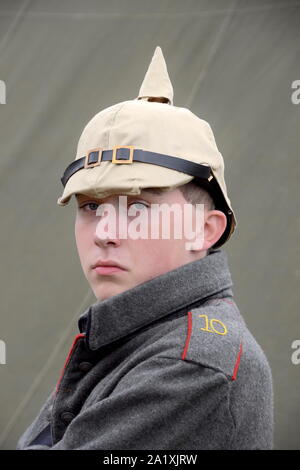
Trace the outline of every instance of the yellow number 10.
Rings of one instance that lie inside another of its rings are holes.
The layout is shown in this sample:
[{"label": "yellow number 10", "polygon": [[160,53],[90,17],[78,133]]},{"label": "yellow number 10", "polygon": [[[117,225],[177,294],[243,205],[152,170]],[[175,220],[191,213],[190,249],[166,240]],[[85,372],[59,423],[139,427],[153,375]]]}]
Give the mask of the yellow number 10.
[{"label": "yellow number 10", "polygon": [[[207,315],[198,315],[199,317],[203,317],[205,320],[205,326],[204,328],[200,328],[201,330],[209,332],[214,333],[221,335],[226,335],[227,333],[227,329],[223,322],[217,319],[211,319],[209,320]],[[220,329],[216,329],[214,325],[216,323],[221,326],[222,330],[221,332]]]}]

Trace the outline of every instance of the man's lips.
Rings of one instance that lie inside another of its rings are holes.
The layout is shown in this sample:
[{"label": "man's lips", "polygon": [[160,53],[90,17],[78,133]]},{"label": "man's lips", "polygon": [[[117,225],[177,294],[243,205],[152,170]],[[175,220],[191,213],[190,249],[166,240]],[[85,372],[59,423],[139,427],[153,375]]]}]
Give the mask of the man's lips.
[{"label": "man's lips", "polygon": [[118,272],[124,272],[124,270],[116,266],[99,266],[94,268],[94,271],[98,274],[104,275],[111,274]]},{"label": "man's lips", "polygon": [[108,261],[97,261],[93,266],[92,264],[92,269],[98,274],[104,275],[107,274],[111,274],[119,272],[126,271],[126,268],[115,262],[111,260],[106,260]]}]

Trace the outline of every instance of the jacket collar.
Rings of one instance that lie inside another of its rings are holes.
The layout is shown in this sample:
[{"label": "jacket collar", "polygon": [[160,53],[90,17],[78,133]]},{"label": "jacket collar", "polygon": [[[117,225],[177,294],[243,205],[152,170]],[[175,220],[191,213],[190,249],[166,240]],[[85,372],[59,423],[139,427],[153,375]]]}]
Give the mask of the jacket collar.
[{"label": "jacket collar", "polygon": [[232,295],[231,287],[232,281],[228,266],[226,253],[219,249],[213,251],[204,258],[184,265],[103,301],[98,301],[86,310],[80,317],[78,323],[80,332],[86,331],[86,341],[89,349],[96,350],[133,332],[161,318],[193,305],[208,298],[218,297],[221,292],[227,289],[226,295]]}]

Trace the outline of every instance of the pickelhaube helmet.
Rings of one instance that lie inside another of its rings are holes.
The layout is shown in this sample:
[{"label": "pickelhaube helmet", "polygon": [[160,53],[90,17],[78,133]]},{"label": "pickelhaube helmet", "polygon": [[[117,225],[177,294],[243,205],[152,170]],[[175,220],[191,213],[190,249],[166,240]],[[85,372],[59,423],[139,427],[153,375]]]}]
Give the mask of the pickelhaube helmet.
[{"label": "pickelhaube helmet", "polygon": [[56,203],[62,206],[67,205],[72,195],[79,193],[89,195],[96,198],[104,198],[113,194],[136,195],[146,188],[174,189],[191,181],[195,182],[208,191],[214,200],[215,208],[224,212],[227,218],[227,226],[222,236],[214,246],[216,248],[224,244],[232,234],[236,226],[236,220],[227,191],[224,176],[224,160],[217,147],[210,125],[187,109],[173,105],[173,89],[161,49],[157,47],[140,89],[138,96],[134,99],[118,103],[99,112],[90,120],[83,130],[78,143],[76,158],[66,169],[61,179],[64,189],[63,193]]}]

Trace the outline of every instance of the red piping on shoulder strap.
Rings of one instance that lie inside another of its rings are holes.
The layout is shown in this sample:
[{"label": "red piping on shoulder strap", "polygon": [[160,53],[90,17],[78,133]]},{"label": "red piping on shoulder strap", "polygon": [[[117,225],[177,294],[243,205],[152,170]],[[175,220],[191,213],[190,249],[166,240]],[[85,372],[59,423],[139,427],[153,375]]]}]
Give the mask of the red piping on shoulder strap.
[{"label": "red piping on shoulder strap", "polygon": [[231,378],[231,380],[236,380],[236,378],[240,362],[241,357],[243,352],[242,348],[242,344],[241,342],[239,352],[237,358],[234,369],[233,374]]},{"label": "red piping on shoulder strap", "polygon": [[58,381],[56,386],[55,393],[57,393],[59,385],[63,376],[65,370],[67,366],[72,355],[74,349],[78,340],[83,337],[85,337],[85,333],[81,333],[76,335],[73,342],[68,354],[63,368],[61,372],[60,377]]},{"label": "red piping on shoulder strap", "polygon": [[189,345],[191,335],[192,331],[192,313],[190,310],[188,313],[188,329],[186,341],[184,349],[182,355],[182,360],[184,360],[186,356]]}]

